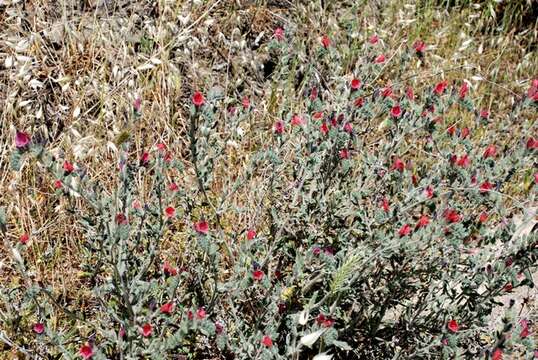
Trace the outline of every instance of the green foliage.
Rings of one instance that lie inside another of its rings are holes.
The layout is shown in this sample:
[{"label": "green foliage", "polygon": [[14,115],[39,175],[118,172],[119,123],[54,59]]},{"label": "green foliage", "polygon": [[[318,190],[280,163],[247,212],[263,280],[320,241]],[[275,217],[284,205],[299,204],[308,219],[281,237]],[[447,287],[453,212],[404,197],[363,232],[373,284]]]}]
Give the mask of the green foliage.
[{"label": "green foliage", "polygon": [[[528,354],[536,343],[524,335],[506,344],[504,335],[519,319],[507,319],[496,338],[485,339],[501,297],[520,287],[533,286],[532,274],[537,264],[536,236],[529,231],[535,224],[535,213],[524,211],[536,198],[537,182],[512,195],[507,190],[522,183],[517,174],[532,172],[537,149],[530,142],[536,109],[534,97],[513,104],[509,118],[519,118],[522,134],[510,148],[501,148],[496,142],[515,125],[509,122],[491,126],[494,120],[481,113],[470,95],[459,95],[461,83],[447,83],[437,79],[411,97],[405,74],[415,68],[418,55],[408,47],[394,53],[391,61],[399,63],[399,72],[388,80],[383,63],[375,63],[384,48],[365,37],[344,55],[341,44],[306,46],[301,38],[273,39],[268,45],[277,62],[268,82],[272,86],[263,116],[249,107],[229,108],[237,100],[217,86],[206,92],[205,103],[186,107],[187,159],[177,159],[164,145],[137,155],[129,137],[121,136],[117,171],[110,174],[111,188],[67,167],[41,147],[28,152],[58,183],[56,195],[76,217],[85,234],[82,269],[86,280],[82,285],[92,306],[84,310],[60,304],[56,291],[35,281],[21,266],[18,276],[25,282],[0,292],[4,304],[0,320],[9,334],[25,333],[25,342],[17,346],[26,352],[71,358],[89,347],[96,358],[169,358],[182,354],[201,359],[222,356],[240,359],[309,359],[328,352],[338,358],[481,358],[501,345],[507,352],[523,344]],[[46,330],[42,333],[27,331],[33,324],[21,323],[20,311],[30,313]],[[50,319],[53,309],[64,311],[66,322],[58,325]],[[350,77],[361,77],[362,87],[350,89]],[[299,88],[295,88],[295,72],[303,71]],[[181,179],[186,184],[172,188],[171,179]],[[514,216],[520,213],[525,218],[517,225]],[[167,249],[171,242],[181,251]]]}]

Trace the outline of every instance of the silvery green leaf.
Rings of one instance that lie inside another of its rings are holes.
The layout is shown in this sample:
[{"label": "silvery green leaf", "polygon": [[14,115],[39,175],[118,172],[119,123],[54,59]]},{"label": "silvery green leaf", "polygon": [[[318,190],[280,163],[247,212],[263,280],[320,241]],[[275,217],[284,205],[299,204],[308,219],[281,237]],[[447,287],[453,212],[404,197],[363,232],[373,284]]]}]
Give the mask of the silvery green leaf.
[{"label": "silvery green leaf", "polygon": [[352,350],[352,348],[348,343],[344,341],[334,340],[331,344],[343,350],[348,351]]},{"label": "silvery green leaf", "polygon": [[309,315],[309,313],[308,309],[304,309],[304,310],[300,312],[298,318],[298,322],[300,325],[304,325],[307,323]]},{"label": "silvery green leaf", "polygon": [[333,355],[330,355],[326,353],[328,352],[324,352],[319,354],[318,354],[311,360],[331,360],[333,357]]},{"label": "silvery green leaf", "polygon": [[314,332],[304,336],[300,339],[300,343],[305,346],[310,347],[314,344],[325,331],[325,329],[321,329]]},{"label": "silvery green leaf", "polygon": [[7,218],[5,210],[5,207],[0,207],[0,228],[1,228],[7,224]]},{"label": "silvery green leaf", "polygon": [[15,171],[19,171],[21,168],[22,164],[22,154],[18,151],[16,151],[12,153],[11,158],[11,168]]}]

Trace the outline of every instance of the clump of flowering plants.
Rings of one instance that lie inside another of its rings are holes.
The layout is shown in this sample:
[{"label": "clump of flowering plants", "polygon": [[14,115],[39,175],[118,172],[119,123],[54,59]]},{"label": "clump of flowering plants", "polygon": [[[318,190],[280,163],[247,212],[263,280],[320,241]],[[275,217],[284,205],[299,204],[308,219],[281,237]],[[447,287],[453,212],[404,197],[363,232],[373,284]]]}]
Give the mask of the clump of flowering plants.
[{"label": "clump of flowering plants", "polygon": [[[536,140],[532,134],[537,105],[534,81],[528,93],[519,95],[505,124],[476,105],[468,81],[436,79],[428,86],[416,89],[402,77],[388,78],[384,72],[389,61],[399,61],[403,70],[427,56],[427,46],[421,40],[390,55],[377,34],[365,34],[351,66],[345,68],[341,45],[328,33],[307,43],[293,37],[293,29],[277,29],[267,49],[277,62],[266,108],[262,109],[247,95],[233,98],[219,89],[192,92],[187,109],[188,157],[179,160],[166,143],[136,154],[129,140],[122,143],[113,189],[95,182],[75,164],[53,155],[24,131],[17,132],[12,160],[16,170],[31,154],[50,175],[57,197],[81,197],[85,204],[69,203],[86,237],[82,270],[87,273],[92,307],[80,312],[65,311],[72,328],[53,327],[48,316],[53,307],[62,307],[46,287],[29,282],[15,291],[1,292],[8,304],[2,319],[11,334],[23,330],[34,338],[16,346],[30,355],[59,354],[89,358],[168,358],[185,353],[197,358],[280,359],[480,357],[500,358],[517,350],[532,358],[536,344],[530,335],[534,319],[518,318],[511,307],[496,319],[501,297],[532,286],[537,263],[536,212]],[[503,126],[508,129],[516,119],[524,135],[501,142]],[[16,311],[35,312],[36,321],[22,329],[22,322],[13,320]],[[11,246],[14,260],[24,274],[24,242]],[[171,254],[163,244],[171,240],[181,242],[184,252]],[[499,325],[493,337],[491,323]],[[308,61],[297,55],[308,54]]]}]

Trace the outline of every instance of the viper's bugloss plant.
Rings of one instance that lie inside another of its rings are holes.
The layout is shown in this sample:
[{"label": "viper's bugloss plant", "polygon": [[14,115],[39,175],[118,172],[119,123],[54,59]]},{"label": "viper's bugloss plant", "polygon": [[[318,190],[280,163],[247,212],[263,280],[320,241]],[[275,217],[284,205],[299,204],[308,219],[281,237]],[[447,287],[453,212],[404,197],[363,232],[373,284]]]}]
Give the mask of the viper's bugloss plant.
[{"label": "viper's bugloss plant", "polygon": [[[184,353],[198,359],[216,357],[244,359],[415,358],[499,358],[521,347],[528,358],[535,355],[530,323],[536,319],[520,319],[512,313],[498,315],[499,299],[522,287],[532,287],[538,256],[535,201],[537,188],[535,124],[537,104],[536,90],[521,95],[503,120],[476,107],[468,82],[433,79],[429,86],[417,89],[402,73],[429,54],[423,40],[398,50],[386,49],[378,35],[364,34],[351,67],[343,67],[343,48],[330,33],[307,42],[294,37],[293,29],[276,28],[267,49],[278,63],[271,77],[270,99],[266,109],[256,108],[255,97],[233,97],[218,90],[195,90],[185,104],[188,141],[185,158],[174,157],[165,144],[140,152],[129,140],[122,142],[112,188],[95,181],[76,163],[52,154],[45,144],[19,129],[13,146],[12,165],[17,172],[25,162],[48,172],[55,198],[62,199],[85,234],[81,271],[85,273],[88,307],[74,310],[60,304],[51,287],[29,279],[15,289],[2,290],[2,337],[23,331],[25,341],[17,346],[30,356],[99,359],[170,359]],[[25,248],[32,239],[25,233],[17,244],[8,244],[20,273],[25,276]],[[503,143],[498,139],[517,121],[524,135]],[[383,75],[387,62],[399,61],[401,75],[388,79]],[[49,314],[57,310],[65,312],[65,323],[55,324]],[[172,241],[181,243],[182,253],[170,253],[165,245]],[[16,313],[34,313],[34,323],[21,322]],[[134,101],[135,112],[141,117],[141,102]],[[499,327],[495,334],[490,333],[492,322]]]}]

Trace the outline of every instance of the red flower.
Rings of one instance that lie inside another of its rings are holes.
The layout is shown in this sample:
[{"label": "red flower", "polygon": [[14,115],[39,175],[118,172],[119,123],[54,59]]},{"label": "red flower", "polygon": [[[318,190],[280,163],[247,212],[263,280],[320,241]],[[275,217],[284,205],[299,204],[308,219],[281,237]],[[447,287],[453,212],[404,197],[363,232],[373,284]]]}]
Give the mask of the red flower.
[{"label": "red flower", "polygon": [[250,106],[250,101],[248,97],[248,96],[245,95],[242,99],[242,105],[244,109],[248,109]]},{"label": "red flower", "polygon": [[193,312],[190,310],[189,309],[186,313],[188,320],[192,321],[194,318]]},{"label": "red flower", "polygon": [[375,34],[373,35],[369,38],[369,43],[373,45],[377,43],[379,39],[379,37]]},{"label": "red flower", "polygon": [[329,129],[327,123],[324,122],[320,127],[321,132],[325,135],[329,132]]},{"label": "red flower", "polygon": [[16,133],[15,140],[15,145],[17,149],[22,149],[26,147],[30,142],[30,135],[25,132],[21,132],[17,131]]},{"label": "red flower", "polygon": [[392,87],[390,86],[388,86],[381,89],[381,95],[386,98],[391,96],[393,94]]},{"label": "red flower", "polygon": [[311,101],[314,101],[317,97],[318,96],[318,92],[317,87],[314,86],[311,91],[310,96]]},{"label": "red flower", "polygon": [[434,93],[439,96],[443,94],[444,93],[447,86],[448,86],[448,82],[447,81],[443,81],[437,84],[436,85],[434,89]]},{"label": "red flower", "polygon": [[335,117],[333,117],[330,122],[332,126],[336,126],[338,125],[337,118]]},{"label": "red flower", "polygon": [[513,285],[510,283],[507,284],[503,287],[504,291],[509,292],[511,292],[513,289]]},{"label": "red flower", "polygon": [[456,223],[460,221],[461,220],[461,216],[456,210],[452,209],[446,209],[443,215],[445,219],[448,223]]},{"label": "red flower", "polygon": [[538,79],[534,79],[532,82],[530,87],[529,88],[527,93],[528,97],[529,98],[535,101],[538,101]]},{"label": "red flower", "polygon": [[483,154],[483,158],[485,159],[489,157],[495,157],[496,153],[496,147],[493,145],[489,145],[486,149]]},{"label": "red flower", "polygon": [[343,128],[345,132],[346,132],[350,134],[353,132],[353,128],[351,123],[345,123],[344,128]]},{"label": "red flower", "polygon": [[285,126],[283,121],[279,120],[274,125],[274,132],[277,134],[282,134],[284,132],[284,128]]},{"label": "red flower", "polygon": [[360,108],[361,107],[364,105],[364,99],[361,97],[359,97],[355,99],[354,104],[355,106]]},{"label": "red flower", "polygon": [[520,322],[520,327],[521,325],[522,329],[519,336],[521,337],[519,338],[525,338],[529,336],[530,334],[530,332],[528,326],[528,321],[524,319],[523,318]]},{"label": "red flower", "polygon": [[137,210],[139,210],[143,207],[142,206],[141,202],[137,199],[136,199],[132,201],[132,207]]},{"label": "red flower", "polygon": [[283,41],[284,39],[284,30],[280,27],[279,27],[274,30],[274,36],[277,41]]},{"label": "red flower", "polygon": [[261,281],[262,280],[264,276],[264,272],[258,269],[259,270],[254,270],[252,274],[253,274],[253,276],[254,280],[259,281]]},{"label": "red flower", "polygon": [[61,180],[56,180],[54,183],[54,188],[56,189],[60,189],[64,186],[63,185]]},{"label": "red flower", "polygon": [[149,323],[147,323],[143,325],[141,329],[141,334],[145,337],[149,337],[151,335],[153,328],[151,324]]},{"label": "red flower", "polygon": [[351,82],[351,89],[354,90],[358,90],[361,86],[361,82],[360,80],[355,78]]},{"label": "red flower", "polygon": [[197,91],[193,94],[192,99],[192,101],[195,106],[198,107],[202,106],[203,105],[205,101],[204,97],[202,93],[198,91]]},{"label": "red flower", "polygon": [[316,246],[317,247],[314,247],[312,251],[314,253],[312,254],[316,256],[318,255],[322,252],[321,251],[320,247]]},{"label": "red flower", "polygon": [[291,123],[294,126],[301,126],[305,123],[304,119],[300,116],[295,114],[295,115],[292,116]]},{"label": "red flower", "polygon": [[350,153],[348,149],[341,149],[339,152],[339,157],[342,159],[349,159],[350,157]]},{"label": "red flower", "polygon": [[251,229],[250,228],[247,232],[247,239],[249,240],[253,240],[256,236],[257,234],[255,230]]},{"label": "red flower", "polygon": [[72,173],[74,171],[74,167],[73,164],[66,160],[65,160],[63,164],[63,168],[66,173]]},{"label": "red flower", "polygon": [[208,223],[204,220],[203,220],[194,224],[194,227],[195,231],[201,234],[206,235],[208,232],[209,228]]},{"label": "red flower", "polygon": [[454,125],[452,125],[447,128],[447,133],[452,136],[453,136],[456,130],[456,126]]},{"label": "red flower", "polygon": [[135,111],[135,112],[140,113],[141,107],[141,99],[138,95],[134,100],[133,103],[133,107]]},{"label": "red flower", "polygon": [[380,64],[385,62],[386,58],[384,54],[381,54],[377,56],[374,61],[376,64]]},{"label": "red flower", "polygon": [[534,176],[535,178],[535,183],[538,184],[538,172],[537,173],[536,172]]},{"label": "red flower", "polygon": [[406,236],[410,234],[412,230],[411,226],[408,224],[406,224],[402,226],[398,232],[399,236],[402,237]]},{"label": "red flower", "polygon": [[414,99],[414,92],[412,87],[408,86],[406,89],[406,97],[411,101],[415,100]]},{"label": "red flower", "polygon": [[417,53],[422,53],[425,51],[426,47],[425,43],[421,40],[416,40],[414,44],[413,43],[413,47]]},{"label": "red flower", "polygon": [[450,320],[447,325],[449,330],[454,333],[455,333],[459,330],[459,326],[456,320]]},{"label": "red flower", "polygon": [[433,197],[434,193],[433,187],[429,185],[429,186],[426,187],[424,191],[425,196],[430,199]]},{"label": "red flower", "polygon": [[489,216],[488,216],[487,212],[482,212],[479,216],[479,222],[481,223],[485,223],[488,219]]},{"label": "red flower", "polygon": [[461,132],[461,135],[460,135],[462,139],[463,139],[467,138],[470,134],[470,131],[468,127],[464,127]]},{"label": "red flower", "polygon": [[168,163],[170,163],[172,161],[173,157],[171,152],[167,152],[164,157],[164,161]]},{"label": "red flower", "polygon": [[128,223],[128,221],[126,215],[122,213],[117,213],[115,217],[115,220],[116,224],[121,225],[127,225]]},{"label": "red flower", "polygon": [[271,347],[273,346],[273,342],[270,336],[264,335],[261,342],[262,342],[263,345],[270,348]]},{"label": "red flower", "polygon": [[222,334],[224,330],[224,326],[220,321],[216,321],[215,324],[216,335],[217,334]]},{"label": "red flower", "polygon": [[316,320],[317,324],[323,327],[328,328],[333,326],[335,322],[335,320],[320,313],[317,317]]},{"label": "red flower", "polygon": [[44,331],[44,324],[42,323],[35,323],[33,327],[33,331],[37,334],[42,334]]},{"label": "red flower", "polygon": [[120,338],[124,338],[126,334],[126,332],[123,326],[121,326],[118,334]]},{"label": "red flower", "polygon": [[170,206],[165,209],[165,215],[169,218],[171,218],[175,216],[176,212],[174,207]]},{"label": "red flower", "polygon": [[470,160],[467,154],[463,154],[456,162],[456,165],[464,168],[469,166],[470,164]]},{"label": "red flower", "polygon": [[171,314],[172,310],[173,312],[174,304],[171,302],[170,302],[163,304],[160,308],[160,312],[164,314]]},{"label": "red flower", "polygon": [[538,140],[533,137],[531,137],[527,140],[526,144],[526,148],[529,149],[538,149]]},{"label": "red flower", "polygon": [[401,116],[402,112],[401,107],[399,105],[395,105],[391,110],[391,116],[395,118],[399,118]]},{"label": "red flower", "polygon": [[426,215],[422,215],[419,219],[416,225],[417,230],[418,229],[424,227],[425,227],[429,224],[430,220],[428,216]]},{"label": "red flower", "polygon": [[29,234],[27,233],[23,233],[25,234],[20,235],[19,240],[21,244],[25,245],[29,240]]},{"label": "red flower", "polygon": [[330,38],[326,35],[323,35],[322,40],[321,38],[321,42],[324,48],[328,48],[330,46],[331,42]]},{"label": "red flower", "polygon": [[94,355],[92,346],[88,343],[84,345],[79,349],[79,354],[81,355],[83,359],[89,359]]},{"label": "red flower", "polygon": [[163,265],[163,272],[168,276],[173,276],[177,275],[177,269],[176,269],[170,265],[171,264],[167,261],[165,261]]},{"label": "red flower", "polygon": [[156,147],[160,152],[164,152],[165,151],[167,147],[166,148],[166,144],[162,143],[158,143],[157,142]]},{"label": "red flower", "polygon": [[489,118],[489,112],[486,110],[484,109],[480,111],[480,117],[485,119]]},{"label": "red flower", "polygon": [[173,182],[171,183],[170,183],[168,187],[170,191],[177,191],[179,188],[177,184]]},{"label": "red flower", "polygon": [[196,316],[198,320],[203,320],[206,316],[207,314],[204,307],[199,307],[196,313]]},{"label": "red flower", "polygon": [[149,162],[149,158],[150,156],[148,152],[143,152],[142,157],[141,155],[140,161],[141,165],[147,165]]},{"label": "red flower", "polygon": [[494,185],[489,182],[490,181],[486,181],[481,184],[479,189],[480,193],[486,193],[492,190],[494,186]]},{"label": "red flower", "polygon": [[317,120],[322,119],[323,117],[323,112],[316,112],[313,114],[313,118]]},{"label": "red flower", "polygon": [[380,205],[386,213],[388,213],[390,209],[389,204],[388,198],[384,197],[381,202],[381,205]]},{"label": "red flower", "polygon": [[404,170],[405,165],[403,161],[401,159],[397,158],[395,158],[394,162],[390,170],[397,170],[401,172],[405,171]]},{"label": "red flower", "polygon": [[503,353],[501,349],[500,348],[496,348],[492,355],[492,360],[502,360],[503,358]]},{"label": "red flower", "polygon": [[459,97],[460,99],[464,99],[466,96],[469,90],[469,86],[467,82],[465,81],[464,81],[461,86],[459,90]]}]

